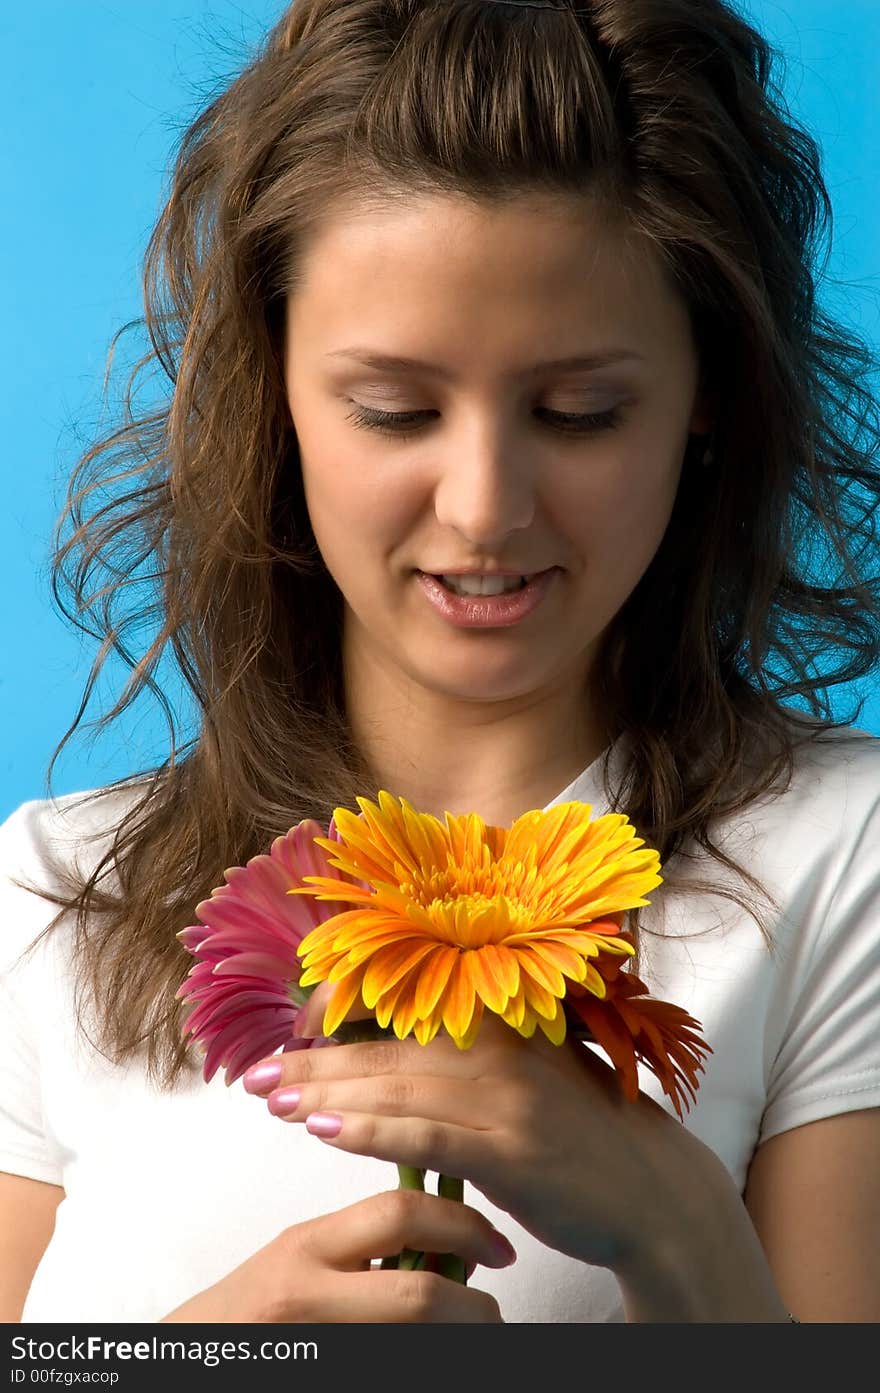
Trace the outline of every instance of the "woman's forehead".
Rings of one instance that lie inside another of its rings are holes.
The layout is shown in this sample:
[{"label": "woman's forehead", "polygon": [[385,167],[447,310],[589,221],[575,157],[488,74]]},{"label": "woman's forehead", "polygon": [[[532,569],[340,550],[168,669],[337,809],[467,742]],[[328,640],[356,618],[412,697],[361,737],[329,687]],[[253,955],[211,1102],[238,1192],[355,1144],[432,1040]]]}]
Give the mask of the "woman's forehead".
[{"label": "woman's forehead", "polygon": [[411,206],[348,212],[327,224],[303,261],[299,282],[288,303],[288,327],[336,367],[347,358],[373,359],[377,368],[408,370],[405,362],[379,364],[379,357],[417,360],[412,369],[429,367],[438,377],[456,370],[443,360],[465,336],[469,353],[490,340],[492,354],[509,361],[504,375],[522,375],[546,360],[642,354],[687,327],[686,312],[647,238],[637,245],[614,234],[601,216],[591,220],[576,204],[566,214],[553,199],[541,204],[532,199],[491,208],[447,197],[414,201]]}]

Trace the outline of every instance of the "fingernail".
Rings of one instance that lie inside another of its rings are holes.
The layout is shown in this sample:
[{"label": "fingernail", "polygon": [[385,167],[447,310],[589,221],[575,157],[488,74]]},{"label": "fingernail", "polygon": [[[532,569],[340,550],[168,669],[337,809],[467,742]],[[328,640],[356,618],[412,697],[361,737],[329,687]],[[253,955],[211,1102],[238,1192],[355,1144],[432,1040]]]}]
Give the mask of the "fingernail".
[{"label": "fingernail", "polygon": [[[306,1038],[306,1027],[307,1021],[305,1009],[301,1008],[292,1024],[291,1031],[292,1036],[297,1039]],[[312,1037],[312,1032],[309,1032],[309,1038]]]},{"label": "fingernail", "polygon": [[271,1093],[267,1100],[268,1110],[275,1116],[284,1116],[295,1111],[298,1106],[301,1095],[301,1090],[295,1087],[286,1087]]},{"label": "fingernail", "polygon": [[492,1245],[499,1257],[504,1259],[504,1265],[509,1265],[516,1261],[517,1257],[516,1251],[504,1235],[497,1231],[492,1231],[491,1238]]},{"label": "fingernail", "polygon": [[273,1061],[258,1063],[247,1070],[243,1076],[243,1086],[250,1093],[258,1093],[272,1088],[279,1082],[282,1071],[281,1061]]},{"label": "fingernail", "polygon": [[312,1134],[321,1138],[332,1138],[339,1134],[342,1126],[342,1117],[335,1114],[321,1113],[317,1112],[309,1115],[306,1120],[306,1129]]}]

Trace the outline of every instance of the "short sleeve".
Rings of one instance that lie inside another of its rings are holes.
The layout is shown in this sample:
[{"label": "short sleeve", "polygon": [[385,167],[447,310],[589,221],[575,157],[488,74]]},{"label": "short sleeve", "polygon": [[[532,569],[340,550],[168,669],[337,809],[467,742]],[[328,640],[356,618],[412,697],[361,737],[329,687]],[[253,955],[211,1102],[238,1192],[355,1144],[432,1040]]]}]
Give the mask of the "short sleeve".
[{"label": "short sleeve", "polygon": [[42,1114],[40,1078],[37,1053],[26,1020],[5,982],[0,980],[0,1132],[0,1170],[56,1184],[62,1184],[62,1170],[59,1158],[46,1139]]},{"label": "short sleeve", "polygon": [[837,1114],[880,1106],[880,767],[876,746],[867,761],[860,790],[843,800],[840,852],[831,895],[814,937],[801,940],[783,972],[787,1022],[770,1073],[760,1141],[791,1128]]},{"label": "short sleeve", "polygon": [[[27,811],[35,806],[26,803],[0,825],[0,1019],[0,1170],[55,1184],[62,1184],[61,1156],[47,1135],[43,1115],[39,1039],[40,1021],[35,1011],[38,982],[35,978],[35,964],[39,950],[28,960],[32,965],[25,969],[14,960],[51,917],[52,906],[14,884],[12,877],[28,881],[38,870],[36,858],[28,855],[29,841]],[[35,914],[33,906],[44,906]]]}]

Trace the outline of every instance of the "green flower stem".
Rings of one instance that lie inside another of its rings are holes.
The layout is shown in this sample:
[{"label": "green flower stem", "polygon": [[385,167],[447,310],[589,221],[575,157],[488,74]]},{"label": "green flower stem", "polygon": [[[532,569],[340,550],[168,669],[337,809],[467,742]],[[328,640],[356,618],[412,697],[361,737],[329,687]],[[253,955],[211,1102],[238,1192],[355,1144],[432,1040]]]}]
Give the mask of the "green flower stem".
[{"label": "green flower stem", "polygon": [[424,1186],[425,1172],[423,1169],[399,1164],[398,1169],[400,1180],[400,1188],[405,1189],[412,1189],[424,1191]]},{"label": "green flower stem", "polygon": [[[405,1248],[400,1254],[382,1257],[381,1269],[418,1270],[429,1266],[441,1274],[464,1285],[468,1282],[465,1262],[455,1254],[429,1254]],[[367,1020],[340,1023],[332,1037],[338,1043],[357,1043],[380,1038],[387,1038],[387,1030],[383,1030],[373,1018]],[[425,1191],[425,1171],[420,1168],[398,1164],[399,1188]],[[463,1202],[463,1180],[441,1174],[438,1177],[438,1195]],[[303,1007],[315,988],[303,988],[295,981],[288,984],[289,999],[299,1007]]]},{"label": "green flower stem", "polygon": [[[424,1264],[424,1254],[415,1250],[404,1249],[399,1255],[383,1258],[381,1264],[382,1269],[395,1268],[401,1270],[414,1270]],[[398,1164],[399,1188],[424,1191],[425,1170],[419,1168]]]},{"label": "green flower stem", "polygon": [[463,1202],[463,1197],[464,1189],[463,1180],[442,1174],[438,1175],[438,1189],[437,1193],[442,1197],[453,1199]]},{"label": "green flower stem", "polygon": [[[456,1254],[448,1253],[438,1255],[437,1269],[440,1274],[463,1285],[467,1285],[467,1270],[465,1261]],[[438,1195],[447,1198],[463,1202],[463,1180],[442,1174],[438,1178]]]}]

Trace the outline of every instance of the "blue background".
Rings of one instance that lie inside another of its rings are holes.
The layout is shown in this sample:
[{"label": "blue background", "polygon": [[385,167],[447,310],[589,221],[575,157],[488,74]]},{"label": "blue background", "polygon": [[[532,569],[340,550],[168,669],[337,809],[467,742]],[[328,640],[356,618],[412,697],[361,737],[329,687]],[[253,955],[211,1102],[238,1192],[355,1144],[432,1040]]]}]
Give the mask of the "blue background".
[{"label": "blue background", "polygon": [[[3,320],[0,366],[3,396],[0,532],[0,576],[5,638],[0,659],[0,820],[26,799],[43,797],[47,760],[77,713],[97,644],[83,638],[52,609],[48,579],[49,542],[71,470],[82,451],[113,418],[127,374],[144,341],[139,331],[122,338],[108,405],[101,400],[105,360],[114,332],[141,313],[140,262],[161,201],[175,140],[285,7],[279,0],[252,0],[245,6],[223,0],[151,0],[149,4],[32,0],[28,5],[4,6],[0,24],[0,169],[5,196],[0,231]],[[829,308],[864,334],[874,349],[880,340],[876,227],[880,218],[880,108],[875,94],[880,74],[880,0],[752,0],[739,5],[784,55],[783,86],[792,109],[819,140],[836,217],[824,297]],[[114,703],[130,670],[115,656],[108,661],[77,732],[54,766],[54,793],[81,790],[159,762],[167,755],[167,724],[149,692],[95,741],[86,724]],[[837,714],[851,706],[854,694],[867,698],[857,725],[880,736],[879,672],[857,689],[837,687],[832,694]],[[157,674],[178,716],[180,738],[194,734],[192,703],[169,662]]]}]

